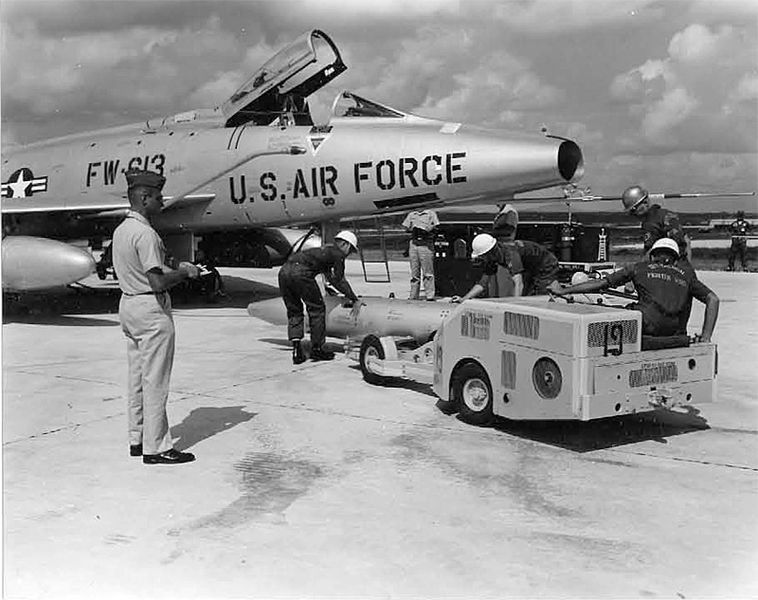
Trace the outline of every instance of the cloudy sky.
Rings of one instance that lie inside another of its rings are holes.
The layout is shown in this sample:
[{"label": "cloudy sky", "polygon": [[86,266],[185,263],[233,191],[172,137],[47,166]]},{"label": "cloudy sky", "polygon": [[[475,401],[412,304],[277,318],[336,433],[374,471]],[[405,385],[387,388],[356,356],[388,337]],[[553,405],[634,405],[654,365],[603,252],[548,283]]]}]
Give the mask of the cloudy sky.
[{"label": "cloudy sky", "polygon": [[[537,132],[544,124],[554,133],[573,138],[582,146],[586,160],[584,184],[597,194],[616,194],[636,182],[654,191],[741,191],[758,189],[758,2],[751,0],[289,0],[206,1],[180,0],[1,0],[0,11],[2,28],[0,76],[3,147],[69,133],[140,121],[193,108],[216,106],[278,49],[308,29],[319,28],[332,36],[349,69],[310,101],[317,121],[326,121],[331,99],[345,88],[388,105],[417,114],[497,128]],[[724,206],[758,210],[756,199],[724,202]]]}]

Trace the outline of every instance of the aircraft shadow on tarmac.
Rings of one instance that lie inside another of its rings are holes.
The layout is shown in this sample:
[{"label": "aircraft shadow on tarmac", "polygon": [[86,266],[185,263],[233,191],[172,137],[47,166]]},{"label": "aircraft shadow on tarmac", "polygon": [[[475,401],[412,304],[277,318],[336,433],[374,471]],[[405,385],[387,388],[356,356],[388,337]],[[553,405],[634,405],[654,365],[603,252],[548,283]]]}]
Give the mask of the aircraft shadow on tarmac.
[{"label": "aircraft shadow on tarmac", "polygon": [[493,428],[506,434],[558,447],[580,453],[590,452],[647,441],[654,441],[664,444],[668,443],[667,438],[692,432],[711,429],[697,408],[689,406],[687,412],[675,412],[661,409],[647,413],[606,418],[588,422],[574,421],[518,421],[499,419],[493,424]]},{"label": "aircraft shadow on tarmac", "polygon": [[172,437],[177,440],[175,444],[176,449],[183,451],[193,447],[198,443],[215,435],[254,418],[259,413],[243,411],[244,406],[230,406],[226,407],[201,407],[193,409],[182,422],[172,427],[171,432]]},{"label": "aircraft shadow on tarmac", "polygon": [[[117,314],[121,292],[115,283],[110,281],[94,286],[76,286],[56,288],[42,292],[3,293],[3,323],[18,322],[22,323],[79,326],[101,326],[106,325],[117,326],[119,322],[84,315],[107,314]],[[226,290],[226,296],[209,298],[206,294],[177,286],[171,290],[172,304],[175,308],[245,308],[252,302],[268,299],[279,295],[278,287],[242,278],[226,275],[223,279]],[[70,315],[79,315],[78,319]]]}]

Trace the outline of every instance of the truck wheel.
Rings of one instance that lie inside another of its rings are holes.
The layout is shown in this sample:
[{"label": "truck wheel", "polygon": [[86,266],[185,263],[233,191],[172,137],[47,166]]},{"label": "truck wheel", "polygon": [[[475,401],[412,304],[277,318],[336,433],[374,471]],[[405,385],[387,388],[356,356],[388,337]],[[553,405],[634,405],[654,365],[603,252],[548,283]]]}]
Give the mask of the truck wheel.
[{"label": "truck wheel", "polygon": [[493,398],[492,389],[487,374],[479,364],[473,363],[467,363],[458,370],[453,378],[452,387],[453,400],[457,403],[461,419],[470,424],[477,425],[487,425],[493,420]]},{"label": "truck wheel", "polygon": [[367,359],[370,358],[385,360],[385,352],[380,339],[376,335],[370,334],[363,339],[359,353],[359,363],[362,374],[365,381],[373,385],[383,385],[385,378],[373,372],[369,364],[367,364]]}]

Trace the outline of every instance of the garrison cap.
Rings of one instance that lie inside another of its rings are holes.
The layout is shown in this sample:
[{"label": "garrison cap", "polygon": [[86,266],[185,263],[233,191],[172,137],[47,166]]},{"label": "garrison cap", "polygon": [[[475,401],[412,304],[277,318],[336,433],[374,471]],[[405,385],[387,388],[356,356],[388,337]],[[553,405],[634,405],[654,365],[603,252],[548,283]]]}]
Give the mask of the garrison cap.
[{"label": "garrison cap", "polygon": [[133,169],[126,172],[125,174],[128,189],[140,186],[154,188],[161,191],[166,181],[164,177],[157,173],[147,170],[139,170]]}]

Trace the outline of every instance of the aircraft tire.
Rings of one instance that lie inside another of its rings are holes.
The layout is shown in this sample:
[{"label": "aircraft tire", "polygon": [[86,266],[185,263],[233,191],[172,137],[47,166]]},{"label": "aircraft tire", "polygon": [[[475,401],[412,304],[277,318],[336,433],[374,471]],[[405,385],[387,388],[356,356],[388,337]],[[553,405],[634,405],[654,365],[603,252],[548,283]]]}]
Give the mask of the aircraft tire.
[{"label": "aircraft tire", "polygon": [[364,380],[370,384],[375,385],[383,385],[386,378],[371,371],[370,367],[367,363],[367,358],[371,357],[377,359],[384,360],[386,356],[381,340],[375,334],[369,334],[363,339],[359,353],[359,361],[360,367]]},{"label": "aircraft tire", "polygon": [[458,369],[453,377],[452,386],[453,401],[457,404],[461,420],[472,425],[483,426],[489,425],[494,418],[493,407],[493,393],[489,378],[485,370],[477,362],[467,362]]}]

